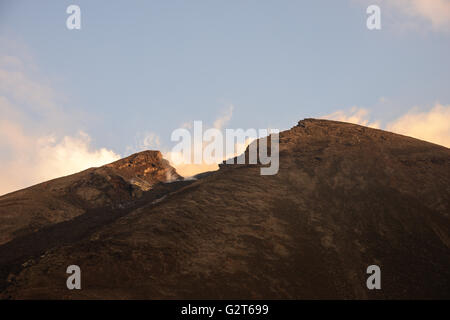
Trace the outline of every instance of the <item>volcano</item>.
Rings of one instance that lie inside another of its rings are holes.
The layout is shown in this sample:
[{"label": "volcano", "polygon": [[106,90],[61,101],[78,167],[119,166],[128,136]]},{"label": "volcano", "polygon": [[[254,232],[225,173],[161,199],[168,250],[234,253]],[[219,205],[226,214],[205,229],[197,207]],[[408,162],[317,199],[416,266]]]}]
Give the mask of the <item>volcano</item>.
[{"label": "volcano", "polygon": [[[221,165],[218,171],[203,175],[197,180],[184,181],[157,150],[139,153],[105,166],[91,169],[0,197],[0,289],[2,299],[328,299],[450,299],[450,150],[444,147],[393,133],[352,124],[327,120],[305,119],[289,130],[280,133],[279,170],[276,175],[260,175],[259,165]],[[82,270],[82,290],[67,290],[66,267],[77,264]],[[381,290],[368,290],[366,268],[375,264],[381,269]]]}]

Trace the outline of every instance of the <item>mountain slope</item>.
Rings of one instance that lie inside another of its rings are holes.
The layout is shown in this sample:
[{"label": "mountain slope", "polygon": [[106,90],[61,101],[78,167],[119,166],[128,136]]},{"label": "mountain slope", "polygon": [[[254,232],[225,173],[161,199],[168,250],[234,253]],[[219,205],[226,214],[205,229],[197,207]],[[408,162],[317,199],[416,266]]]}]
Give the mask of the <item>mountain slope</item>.
[{"label": "mountain slope", "polygon": [[[146,202],[131,212],[72,243],[50,249],[9,276],[9,287],[3,291],[3,298],[87,298],[92,299],[115,298],[260,298],[264,299],[339,298],[450,298],[450,150],[444,147],[383,131],[350,124],[323,120],[305,119],[293,128],[280,134],[280,169],[278,175],[262,176],[257,165],[222,165],[220,170],[174,192],[159,201]],[[66,287],[66,267],[72,264],[80,265],[82,272],[82,290],[69,291]],[[382,290],[371,291],[366,288],[366,267],[379,264],[382,274]]]},{"label": "mountain slope", "polygon": [[17,237],[24,236],[47,226],[74,218],[84,213],[89,209],[108,206],[113,207],[134,201],[142,195],[142,191],[148,191],[155,183],[176,180],[181,178],[163,157],[159,151],[145,151],[98,168],[91,168],[79,173],[45,182],[32,187],[8,194],[0,197],[0,245],[12,240]]}]

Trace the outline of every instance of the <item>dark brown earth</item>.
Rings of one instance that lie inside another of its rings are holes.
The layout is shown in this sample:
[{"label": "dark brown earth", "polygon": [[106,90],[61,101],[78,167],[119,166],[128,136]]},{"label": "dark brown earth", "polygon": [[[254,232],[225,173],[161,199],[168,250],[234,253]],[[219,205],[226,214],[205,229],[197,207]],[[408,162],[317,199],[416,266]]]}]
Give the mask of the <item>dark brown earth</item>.
[{"label": "dark brown earth", "polygon": [[[349,299],[417,299],[450,298],[450,149],[411,138],[361,126],[333,121],[306,119],[293,128],[280,134],[280,169],[277,175],[261,176],[257,165],[222,165],[220,170],[191,183],[184,181],[153,186],[146,191],[135,183],[135,196],[115,196],[114,192],[122,188],[111,187],[103,205],[66,217],[46,229],[15,236],[14,240],[0,246],[0,264],[3,276],[2,298],[23,299],[178,299],[212,298],[242,299],[321,299],[326,298]],[[79,265],[82,271],[82,290],[66,289],[66,267],[73,264]],[[381,267],[382,290],[368,290],[366,286],[366,268],[373,263]],[[59,189],[50,194],[59,201],[67,196],[66,189]],[[47,198],[48,189],[39,189],[37,193]],[[22,206],[16,217],[29,212]],[[113,205],[119,198],[121,206]],[[114,168],[122,168],[126,161]]]}]

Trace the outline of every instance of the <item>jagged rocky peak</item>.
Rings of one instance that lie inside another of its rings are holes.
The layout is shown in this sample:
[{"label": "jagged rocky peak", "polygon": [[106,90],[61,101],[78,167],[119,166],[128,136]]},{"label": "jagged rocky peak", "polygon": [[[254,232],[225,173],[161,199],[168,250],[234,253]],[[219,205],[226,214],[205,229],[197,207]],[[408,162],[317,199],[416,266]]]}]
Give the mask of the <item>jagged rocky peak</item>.
[{"label": "jagged rocky peak", "polygon": [[144,190],[148,190],[154,184],[160,182],[169,182],[182,179],[182,178],[170,164],[168,160],[164,159],[160,151],[150,150],[146,150],[129,156],[104,166],[104,168],[111,169],[129,182],[138,186]]},{"label": "jagged rocky peak", "polygon": [[302,120],[299,120],[297,125],[301,127],[306,127],[308,123],[310,123],[318,120],[311,118],[306,118]]},{"label": "jagged rocky peak", "polygon": [[163,164],[163,157],[160,151],[154,150],[147,150],[145,151],[139,152],[106,165],[108,167],[117,169],[132,168],[136,170],[143,169],[141,168],[150,166],[155,167]]}]

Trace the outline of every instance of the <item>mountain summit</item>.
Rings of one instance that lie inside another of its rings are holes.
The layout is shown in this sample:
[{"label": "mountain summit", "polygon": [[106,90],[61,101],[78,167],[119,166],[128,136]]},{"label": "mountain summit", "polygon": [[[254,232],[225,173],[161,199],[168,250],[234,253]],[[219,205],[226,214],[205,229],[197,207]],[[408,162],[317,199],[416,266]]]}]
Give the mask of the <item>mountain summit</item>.
[{"label": "mountain summit", "polygon": [[[309,299],[450,298],[450,150],[444,147],[384,131],[336,121],[305,119],[289,130],[280,133],[280,169],[277,175],[261,176],[257,165],[224,165],[217,171],[189,184],[177,181],[176,188],[159,192],[156,186],[142,194],[137,201],[129,191],[128,198],[134,205],[124,209],[100,207],[95,210],[112,210],[109,214],[122,210],[117,219],[90,225],[89,232],[80,232],[76,238],[69,240],[65,223],[76,225],[72,220],[58,224],[32,239],[18,238],[0,247],[0,257],[11,255],[14,251],[46,237],[65,237],[64,246],[56,241],[38,248],[27,256],[16,257],[16,268],[9,268],[0,262],[5,280],[0,289],[4,298],[131,299],[241,299]],[[66,267],[73,264],[80,266],[82,273],[82,290],[67,290],[66,285]],[[367,267],[378,265],[381,271],[381,290],[369,290],[366,285]],[[55,189],[56,183],[50,182],[49,187],[33,190],[46,198],[50,192],[53,199],[66,199],[65,189]],[[119,198],[98,187],[100,198],[104,196],[108,205]],[[123,159],[105,170],[126,170],[127,160]],[[74,219],[89,218],[92,212],[88,211]],[[122,180],[135,178],[122,173]],[[21,199],[31,191],[21,191]],[[10,222],[14,222],[18,215],[13,215]],[[8,200],[2,197],[0,203]]]},{"label": "mountain summit", "polygon": [[104,166],[105,169],[108,168],[112,169],[126,180],[129,182],[138,186],[143,190],[148,191],[155,183],[162,182],[169,182],[182,179],[182,178],[176,171],[162,155],[160,151],[144,151],[129,156]]}]

